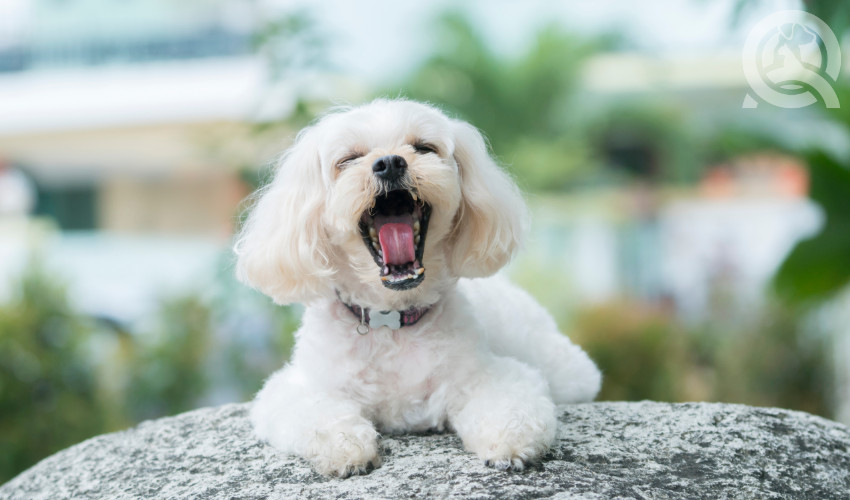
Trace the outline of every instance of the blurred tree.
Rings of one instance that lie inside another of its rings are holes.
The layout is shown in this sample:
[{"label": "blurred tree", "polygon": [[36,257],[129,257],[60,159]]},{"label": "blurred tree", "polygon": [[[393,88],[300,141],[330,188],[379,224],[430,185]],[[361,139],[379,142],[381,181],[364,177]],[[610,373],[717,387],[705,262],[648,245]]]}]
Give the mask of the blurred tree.
[{"label": "blurred tree", "polygon": [[[694,180],[701,164],[690,129],[681,110],[664,102],[646,102],[644,97],[596,99],[581,87],[581,74],[587,59],[601,50],[618,46],[622,41],[610,36],[589,40],[570,35],[554,24],[540,30],[528,48],[514,57],[500,54],[493,50],[468,19],[457,13],[449,12],[438,21],[438,42],[432,55],[400,85],[400,95],[433,103],[472,123],[485,133],[497,158],[510,170],[525,189],[533,191],[561,191],[579,184],[610,184],[639,180],[680,182]],[[386,90],[383,95],[399,95],[396,91]]]},{"label": "blurred tree", "polygon": [[828,339],[818,335],[806,326],[799,312],[774,303],[768,305],[751,321],[732,324],[709,324],[693,336],[699,342],[693,353],[712,374],[711,399],[728,402],[790,408],[830,417],[833,407],[833,372],[830,360]]},{"label": "blurred tree", "polygon": [[[252,123],[251,133],[254,143],[279,145],[282,136],[294,138],[297,131],[308,125],[328,104],[324,102],[315,102],[310,95],[314,81],[304,76],[316,71],[333,69],[327,55],[330,37],[320,29],[315,19],[308,10],[302,9],[289,12],[267,13],[258,5],[258,17],[264,19],[257,28],[253,36],[254,48],[268,69],[268,82],[260,107],[259,120]],[[233,162],[238,169],[239,177],[252,192],[272,179],[275,164],[258,164],[255,157],[237,159]],[[222,138],[211,138],[208,148],[213,156],[220,154],[227,141],[222,142]],[[240,221],[244,218],[252,200],[240,207]]]},{"label": "blurred tree", "polygon": [[810,304],[829,298],[847,286],[850,281],[850,212],[848,208],[850,200],[850,170],[826,153],[815,150],[805,155],[810,171],[811,198],[820,205],[826,216],[825,225],[815,237],[801,242],[797,245],[782,264],[774,282],[779,295],[795,303]]},{"label": "blurred tree", "polygon": [[36,259],[26,267],[12,300],[0,306],[0,482],[4,482],[45,456],[92,436],[119,429],[148,418],[155,418],[191,409],[203,404],[249,399],[260,388],[262,381],[288,358],[301,314],[298,308],[276,306],[256,292],[237,287],[229,265],[222,265],[217,281],[208,288],[214,293],[192,293],[163,300],[145,324],[128,331],[125,326],[105,320],[95,320],[81,315],[70,306],[66,290],[56,273],[50,272]]},{"label": "blurred tree", "polygon": [[[472,123],[485,132],[497,157],[530,189],[555,190],[564,188],[580,173],[589,167],[591,154],[583,133],[581,108],[575,101],[581,62],[599,47],[601,43],[586,42],[566,34],[554,25],[541,30],[529,49],[513,60],[494,53],[465,17],[456,13],[447,13],[439,21],[438,44],[433,55],[401,85],[403,96],[434,103]],[[396,91],[385,91],[384,95],[397,95]]]},{"label": "blurred tree", "polygon": [[[840,41],[850,26],[850,5],[844,0],[802,0],[802,8],[808,12],[818,17],[828,24]],[[738,23],[748,8],[759,4],[750,0],[738,0],[735,5],[733,19],[733,23]]]},{"label": "blurred tree", "polygon": [[204,305],[197,296],[188,295],[163,302],[154,330],[136,336],[136,346],[129,370],[129,382],[125,398],[126,410],[135,421],[178,413],[195,407],[206,391],[208,382],[205,363],[211,346],[211,324],[209,308]]},{"label": "blurred tree", "polygon": [[109,426],[107,402],[102,399],[88,349],[92,325],[70,308],[64,287],[54,274],[48,272],[35,258],[21,278],[15,295],[9,303],[0,306],[0,482],[4,482],[38,460],[58,450],[99,433]]},{"label": "blurred tree", "polygon": [[313,69],[327,66],[326,54],[327,46],[327,38],[318,29],[314,19],[309,12],[303,9],[277,14],[263,12],[263,6],[258,6],[258,15],[264,20],[254,33],[253,42],[255,49],[265,62],[269,70],[269,76],[272,81],[279,81],[289,75],[295,70]]},{"label": "blurred tree", "polygon": [[633,400],[682,401],[705,400],[791,408],[829,417],[832,409],[832,373],[827,340],[807,331],[797,312],[771,304],[748,321],[710,321],[704,324],[689,327],[676,320],[670,311],[633,301],[618,301],[588,308],[578,313],[573,324],[571,337],[584,348],[603,370],[603,385],[598,400]]},{"label": "blurred tree", "polygon": [[696,135],[691,129],[683,110],[665,101],[642,98],[618,100],[606,105],[588,125],[587,137],[601,165],[608,168],[597,169],[592,175],[599,181],[610,184],[621,179],[627,181],[639,180],[660,183],[692,183],[699,178],[700,169],[704,164],[703,151],[697,147]]},{"label": "blurred tree", "polygon": [[597,399],[604,400],[636,400],[679,401],[685,398],[689,356],[687,332],[673,320],[670,314],[661,309],[630,301],[621,301],[599,305],[583,310],[576,317],[571,336],[603,370],[603,387]]},{"label": "blurred tree", "polygon": [[[821,231],[811,239],[799,243],[784,261],[774,281],[777,292],[791,304],[813,305],[833,297],[850,284],[850,216],[847,208],[850,198],[850,163],[847,150],[839,153],[817,150],[810,150],[801,153],[810,168],[811,197],[824,211],[826,222]],[[826,1],[806,1],[802,4],[806,10],[819,17],[841,38],[850,26],[850,4],[841,0]],[[850,85],[845,78],[838,81],[835,89],[842,107],[823,109],[823,115],[846,136],[850,138],[850,112],[847,105],[850,101]]]},{"label": "blurred tree", "polygon": [[244,400],[252,398],[260,388],[263,380],[283,365],[289,358],[294,345],[294,333],[300,324],[302,309],[300,305],[279,306],[258,291],[249,289],[237,282],[233,269],[233,257],[229,252],[222,256],[214,284],[205,298],[210,311],[215,333],[215,348],[210,354],[209,361],[215,368],[210,370],[211,380],[217,390],[225,389],[231,394],[233,399]]}]

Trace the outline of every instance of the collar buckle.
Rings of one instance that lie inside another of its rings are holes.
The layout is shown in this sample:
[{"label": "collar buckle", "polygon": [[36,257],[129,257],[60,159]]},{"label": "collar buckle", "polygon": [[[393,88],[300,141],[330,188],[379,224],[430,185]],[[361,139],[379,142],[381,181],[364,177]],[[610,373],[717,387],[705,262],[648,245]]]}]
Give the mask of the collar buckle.
[{"label": "collar buckle", "polygon": [[[370,326],[367,326],[365,322],[365,309],[360,308],[360,312],[361,320],[356,329],[357,333],[362,336],[368,334],[370,330]],[[371,325],[371,319],[370,322]]]},{"label": "collar buckle", "polygon": [[336,291],[341,303],[356,317],[359,317],[359,322],[356,328],[356,332],[362,336],[366,335],[373,329],[385,326],[394,331],[400,330],[402,327],[412,325],[418,322],[424,314],[428,312],[432,306],[421,308],[413,308],[403,311],[393,310],[377,311],[368,309],[357,305],[349,304],[343,301],[338,290]]}]

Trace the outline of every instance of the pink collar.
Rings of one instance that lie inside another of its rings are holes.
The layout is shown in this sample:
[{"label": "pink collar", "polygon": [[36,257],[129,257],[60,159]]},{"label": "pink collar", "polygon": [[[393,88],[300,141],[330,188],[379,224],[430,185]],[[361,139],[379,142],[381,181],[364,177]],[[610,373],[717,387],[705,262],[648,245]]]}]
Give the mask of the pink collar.
[{"label": "pink collar", "polygon": [[348,304],[339,299],[356,318],[360,319],[360,323],[357,328],[357,333],[364,335],[368,333],[371,329],[386,326],[393,330],[398,330],[403,327],[413,325],[419,321],[432,307],[418,308],[414,307],[401,311],[394,310],[384,311],[376,311],[361,307],[355,304]]}]

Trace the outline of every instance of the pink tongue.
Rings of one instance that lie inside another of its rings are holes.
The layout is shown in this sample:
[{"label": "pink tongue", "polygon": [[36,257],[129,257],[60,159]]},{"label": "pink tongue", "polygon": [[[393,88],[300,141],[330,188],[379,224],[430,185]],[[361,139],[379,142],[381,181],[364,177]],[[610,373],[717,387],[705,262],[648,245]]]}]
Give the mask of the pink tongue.
[{"label": "pink tongue", "polygon": [[379,238],[384,258],[384,263],[388,265],[399,265],[413,262],[415,259],[415,251],[412,227],[408,224],[404,223],[387,223],[381,226],[379,233]]}]

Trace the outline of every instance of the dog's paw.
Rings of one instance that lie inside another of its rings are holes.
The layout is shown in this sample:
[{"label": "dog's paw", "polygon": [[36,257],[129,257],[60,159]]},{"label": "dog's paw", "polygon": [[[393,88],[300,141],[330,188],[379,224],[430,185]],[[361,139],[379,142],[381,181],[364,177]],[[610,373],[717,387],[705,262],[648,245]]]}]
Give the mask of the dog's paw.
[{"label": "dog's paw", "polygon": [[370,461],[363,465],[349,465],[340,470],[340,468],[326,475],[329,475],[343,479],[357,475],[362,475],[370,473],[375,469],[380,466],[380,457],[377,457],[374,461]]},{"label": "dog's paw", "polygon": [[344,478],[354,475],[365,474],[380,466],[381,460],[378,452],[377,433],[371,423],[358,417],[359,422],[338,422],[326,428],[317,430],[310,444],[307,458],[311,463],[316,471],[324,475]]},{"label": "dog's paw", "polygon": [[518,457],[512,457],[514,458],[484,459],[484,465],[499,470],[521,471],[525,468],[526,462],[522,459]]},{"label": "dog's paw", "polygon": [[471,432],[466,432],[462,437],[468,449],[476,453],[486,466],[501,470],[522,471],[527,465],[537,462],[554,442],[556,422],[553,415],[546,414],[535,416],[522,412],[516,412],[504,419],[488,419],[482,422]]},{"label": "dog's paw", "polygon": [[528,436],[526,444],[521,444],[515,440],[507,439],[492,445],[485,450],[478,452],[479,457],[483,459],[484,465],[498,470],[511,471],[521,471],[525,469],[526,465],[538,461],[540,457],[548,448],[548,443],[546,439],[541,436]]}]

